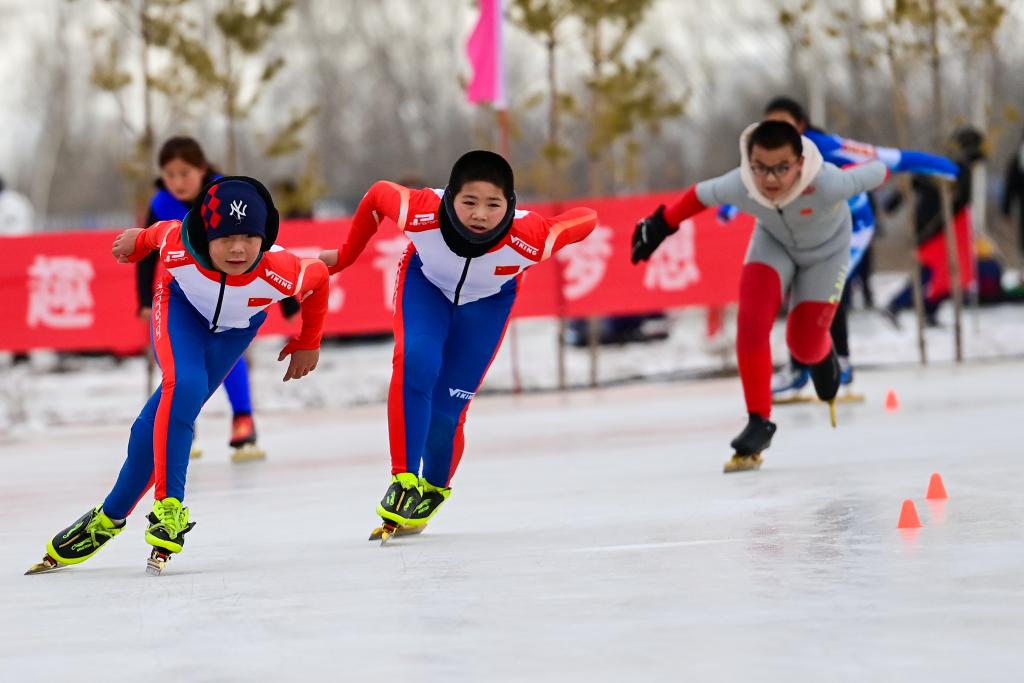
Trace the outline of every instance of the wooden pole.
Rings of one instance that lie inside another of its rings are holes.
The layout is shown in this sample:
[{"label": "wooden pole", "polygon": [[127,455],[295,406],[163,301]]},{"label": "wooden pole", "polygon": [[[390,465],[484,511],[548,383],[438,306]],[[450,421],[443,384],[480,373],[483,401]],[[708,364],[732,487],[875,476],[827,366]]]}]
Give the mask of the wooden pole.
[{"label": "wooden pole", "polygon": [[587,317],[587,331],[588,347],[590,363],[590,387],[595,389],[598,385],[599,338],[600,318],[593,316]]},{"label": "wooden pole", "polygon": [[916,228],[916,200],[909,175],[901,175],[900,180],[900,192],[907,198],[908,214],[908,221],[911,226],[911,233],[915,236],[912,240],[912,266],[911,271],[913,299],[920,362],[923,366],[928,364],[927,349],[925,331],[925,314],[922,281],[922,268],[917,251]]},{"label": "wooden pole", "polygon": [[[522,380],[519,359],[518,329],[517,322],[513,320],[509,324],[508,334],[509,338],[509,349],[511,360],[512,388],[514,395],[522,392]],[[495,113],[499,131],[499,149],[502,156],[511,164],[510,139],[510,119],[507,109],[497,109]]]},{"label": "wooden pole", "polygon": [[954,309],[954,345],[955,359],[957,363],[963,362],[962,333],[962,319],[963,293],[961,285],[961,271],[957,235],[952,208],[951,194],[948,181],[942,180],[940,184],[940,191],[943,215],[948,267],[951,291]]}]

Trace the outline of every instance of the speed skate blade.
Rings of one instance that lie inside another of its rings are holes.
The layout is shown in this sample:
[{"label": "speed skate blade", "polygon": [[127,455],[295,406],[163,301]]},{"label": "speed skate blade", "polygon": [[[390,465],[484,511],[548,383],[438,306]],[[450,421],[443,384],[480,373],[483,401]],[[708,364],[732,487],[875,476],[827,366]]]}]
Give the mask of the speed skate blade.
[{"label": "speed skate blade", "polygon": [[55,571],[66,567],[69,565],[63,565],[57,562],[47,554],[40,562],[33,565],[25,572],[25,575],[31,575],[45,573]]},{"label": "speed skate blade", "polygon": [[798,396],[773,397],[772,402],[775,405],[791,405],[812,403],[818,400],[815,396],[806,396],[796,395]]},{"label": "speed skate blade", "polygon": [[146,573],[150,576],[160,576],[165,568],[172,554],[160,549],[154,548],[147,562]]},{"label": "speed skate blade", "polygon": [[724,473],[729,473],[759,469],[763,461],[761,453],[756,453],[752,455],[744,455],[734,454],[730,460],[725,463],[723,470]]},{"label": "speed skate blade", "polygon": [[[390,535],[400,537],[405,536],[416,535],[422,533],[426,525],[415,527],[401,526],[394,532]],[[370,541],[379,541],[383,535],[384,529],[383,527],[378,527],[372,531],[368,539]]]},{"label": "speed skate blade", "polygon": [[266,459],[266,452],[254,444],[246,444],[234,450],[231,456],[231,460],[236,463],[253,461]]},{"label": "speed skate blade", "polygon": [[[820,402],[818,398],[813,396],[797,396],[793,397],[773,398],[772,405],[796,405],[816,403]],[[863,403],[866,399],[864,394],[854,392],[840,393],[834,400],[837,404],[858,403]]]}]

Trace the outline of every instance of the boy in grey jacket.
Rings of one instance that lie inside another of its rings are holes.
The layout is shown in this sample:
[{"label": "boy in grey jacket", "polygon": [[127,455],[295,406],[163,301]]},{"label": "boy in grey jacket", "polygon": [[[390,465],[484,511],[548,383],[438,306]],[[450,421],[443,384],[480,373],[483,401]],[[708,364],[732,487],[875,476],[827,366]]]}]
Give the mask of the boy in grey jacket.
[{"label": "boy in grey jacket", "polygon": [[720,177],[695,184],[671,207],[662,206],[638,223],[632,239],[632,262],[646,261],[665,238],[677,230],[682,221],[711,206],[730,204],[758,218],[741,274],[737,339],[737,360],[749,416],[747,427],[730,443],[736,453],[724,468],[726,472],[760,467],[761,452],[769,446],[777,426],[770,421],[772,360],[769,335],[785,291],[790,291],[790,312],[787,322],[787,344],[794,358],[812,367],[812,378],[820,400],[833,402],[839,387],[839,366],[828,331],[843,290],[848,264],[852,225],[847,199],[880,186],[888,176],[887,168],[880,160],[842,169],[825,162],[815,145],[786,122],[767,121],[749,126],[740,137],[741,166]]}]

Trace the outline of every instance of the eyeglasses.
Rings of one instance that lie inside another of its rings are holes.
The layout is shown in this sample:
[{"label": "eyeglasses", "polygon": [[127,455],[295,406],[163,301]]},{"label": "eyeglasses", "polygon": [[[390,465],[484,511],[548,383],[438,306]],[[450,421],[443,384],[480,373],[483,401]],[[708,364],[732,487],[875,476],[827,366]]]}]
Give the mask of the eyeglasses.
[{"label": "eyeglasses", "polygon": [[758,162],[751,163],[751,169],[754,175],[760,177],[774,176],[776,179],[780,179],[791,171],[794,166],[791,162],[784,162],[771,166],[764,165]]}]

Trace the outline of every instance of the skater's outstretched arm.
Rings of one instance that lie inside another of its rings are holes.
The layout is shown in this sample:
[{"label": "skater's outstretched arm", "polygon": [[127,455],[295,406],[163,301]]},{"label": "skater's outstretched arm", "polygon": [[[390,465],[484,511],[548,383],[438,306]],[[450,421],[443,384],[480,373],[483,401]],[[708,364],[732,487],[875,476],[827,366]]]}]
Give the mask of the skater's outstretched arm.
[{"label": "skater's outstretched arm", "polygon": [[324,321],[327,313],[329,292],[329,274],[326,265],[318,259],[301,259],[294,297],[300,301],[302,322],[300,334],[286,345],[279,355],[278,361],[282,361],[291,354],[290,362],[282,381],[298,379],[313,371],[317,365]]},{"label": "skater's outstretched arm", "polygon": [[540,260],[549,258],[566,246],[583,240],[594,230],[597,224],[597,215],[594,210],[584,207],[576,207],[554,217],[544,217],[531,212],[525,220],[536,219],[536,225],[531,227],[538,232],[537,241],[544,244]]},{"label": "skater's outstretched arm", "polygon": [[889,176],[889,168],[879,160],[875,160],[841,169],[834,166],[826,164],[820,172],[816,182],[817,190],[826,198],[838,201],[844,201],[862,193],[874,190],[885,182]]},{"label": "skater's outstretched arm", "polygon": [[738,168],[720,177],[700,182],[688,188],[678,200],[667,207],[663,205],[658,207],[652,214],[638,221],[632,239],[631,260],[633,264],[648,260],[663,240],[676,231],[682,222],[710,207],[729,203],[735,200],[729,196],[736,191],[743,189]]},{"label": "skater's outstretched arm", "polygon": [[130,228],[119,234],[112,245],[112,254],[119,263],[134,263],[141,260],[152,251],[159,249],[166,236],[171,230],[180,229],[181,221],[160,221],[145,229],[137,228]]},{"label": "skater's outstretched arm", "polygon": [[810,128],[803,134],[813,141],[827,160],[840,166],[855,164],[877,159],[882,162],[894,173],[908,172],[918,174],[933,175],[951,179],[957,178],[959,171],[957,164],[946,157],[921,151],[877,146]]},{"label": "skater's outstretched arm", "polygon": [[344,245],[338,250],[328,250],[321,253],[320,259],[328,265],[331,274],[338,272],[352,264],[358,257],[376,232],[381,220],[388,218],[395,222],[401,230],[405,231],[407,219],[411,217],[412,212],[410,208],[411,201],[425,196],[435,206],[431,209],[435,212],[440,200],[431,190],[415,190],[387,181],[377,181],[370,189],[360,202],[353,218],[352,225]]}]

